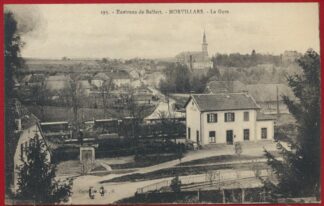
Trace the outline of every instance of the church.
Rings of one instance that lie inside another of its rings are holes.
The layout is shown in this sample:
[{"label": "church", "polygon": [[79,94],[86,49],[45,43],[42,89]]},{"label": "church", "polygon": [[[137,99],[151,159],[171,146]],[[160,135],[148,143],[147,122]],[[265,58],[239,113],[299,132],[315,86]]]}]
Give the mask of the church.
[{"label": "church", "polygon": [[193,51],[181,52],[180,54],[176,55],[176,58],[177,62],[187,65],[190,70],[194,73],[199,75],[206,74],[209,69],[213,67],[213,64],[211,60],[208,55],[208,45],[206,36],[205,32],[203,33],[202,50],[200,51]]}]

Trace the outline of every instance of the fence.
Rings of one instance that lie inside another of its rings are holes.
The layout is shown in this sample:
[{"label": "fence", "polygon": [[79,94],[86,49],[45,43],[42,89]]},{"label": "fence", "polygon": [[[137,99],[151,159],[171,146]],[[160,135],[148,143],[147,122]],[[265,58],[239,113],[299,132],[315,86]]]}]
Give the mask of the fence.
[{"label": "fence", "polygon": [[[256,175],[254,171],[249,170],[245,171],[232,171],[225,170],[221,171],[211,171],[216,173],[214,175],[212,174],[205,173],[207,174],[205,174],[188,176],[183,177],[179,177],[180,180],[182,185],[187,185],[195,183],[197,185],[195,186],[211,184],[213,185],[218,184],[221,186],[225,183],[231,181],[233,182],[247,179],[251,178],[255,178]],[[147,193],[147,192],[159,190],[164,187],[169,187],[171,183],[171,179],[167,180],[164,180],[160,182],[154,183],[137,189],[137,194]],[[267,170],[260,170],[258,176],[262,177],[266,177],[272,174]],[[239,185],[238,182],[237,185]]]}]

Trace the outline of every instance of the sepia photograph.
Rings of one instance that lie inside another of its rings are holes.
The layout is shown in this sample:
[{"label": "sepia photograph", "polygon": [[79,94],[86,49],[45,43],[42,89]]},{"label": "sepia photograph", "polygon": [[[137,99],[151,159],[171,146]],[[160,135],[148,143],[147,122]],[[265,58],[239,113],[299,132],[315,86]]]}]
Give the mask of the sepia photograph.
[{"label": "sepia photograph", "polygon": [[3,14],[4,24],[4,100],[5,201],[7,205],[31,205],[58,204],[63,205],[144,204],[164,203],[191,204],[262,204],[321,203],[321,87],[319,3],[170,3],[34,4],[4,4]]}]

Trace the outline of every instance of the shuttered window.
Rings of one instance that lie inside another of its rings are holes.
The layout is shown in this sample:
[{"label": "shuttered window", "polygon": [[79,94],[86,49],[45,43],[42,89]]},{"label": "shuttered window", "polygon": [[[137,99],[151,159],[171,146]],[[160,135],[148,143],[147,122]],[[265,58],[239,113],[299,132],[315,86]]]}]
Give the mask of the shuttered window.
[{"label": "shuttered window", "polygon": [[228,112],[224,114],[225,116],[224,115],[225,122],[234,122],[235,120],[235,113],[233,112]]}]

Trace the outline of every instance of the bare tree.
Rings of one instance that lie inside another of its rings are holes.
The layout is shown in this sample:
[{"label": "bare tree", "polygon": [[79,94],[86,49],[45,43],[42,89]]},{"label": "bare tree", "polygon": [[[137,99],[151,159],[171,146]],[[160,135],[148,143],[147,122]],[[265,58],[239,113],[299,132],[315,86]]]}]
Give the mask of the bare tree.
[{"label": "bare tree", "polygon": [[41,116],[40,119],[43,120],[44,120],[44,108],[48,100],[50,95],[49,92],[50,92],[44,85],[44,80],[41,80],[43,81],[39,84],[31,87],[31,90],[32,96],[36,105],[39,106],[41,112]]},{"label": "bare tree", "polygon": [[131,118],[132,135],[137,141],[139,131],[140,123],[143,121],[145,113],[149,108],[147,105],[138,103],[135,96],[134,90],[128,88],[128,94],[123,97],[124,98],[122,102],[123,102],[124,106],[123,105],[124,112],[126,112]]},{"label": "bare tree", "polygon": [[79,110],[82,106],[82,99],[83,99],[85,95],[83,87],[79,84],[78,79],[76,74],[70,74],[70,76],[69,80],[67,84],[67,89],[66,91],[68,95],[70,102],[70,106],[72,107],[73,115],[73,138],[79,138],[80,125],[78,117],[78,114]]},{"label": "bare tree", "polygon": [[112,80],[108,80],[104,81],[100,88],[100,93],[102,100],[103,109],[104,113],[104,117],[108,116],[107,115],[107,110],[109,107],[109,93],[111,89],[112,84]]},{"label": "bare tree", "polygon": [[164,138],[170,139],[174,138],[174,142],[176,143],[176,141],[177,135],[176,137],[177,131],[177,122],[175,118],[174,114],[171,113],[170,110],[167,112],[163,112],[163,111],[158,113],[159,118],[161,123],[161,131],[164,136]]}]

